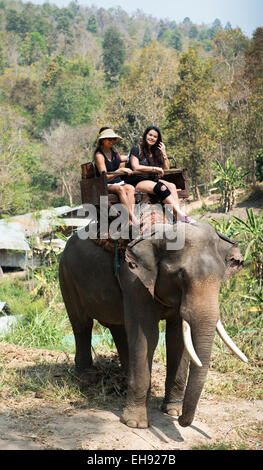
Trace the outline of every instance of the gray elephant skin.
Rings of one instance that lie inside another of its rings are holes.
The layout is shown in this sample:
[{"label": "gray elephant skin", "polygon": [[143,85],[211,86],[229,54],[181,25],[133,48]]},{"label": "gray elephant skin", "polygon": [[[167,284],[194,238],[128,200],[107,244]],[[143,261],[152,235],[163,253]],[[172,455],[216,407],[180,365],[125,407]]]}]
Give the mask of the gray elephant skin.
[{"label": "gray elephant skin", "polygon": [[[83,240],[76,233],[69,239],[61,257],[59,271],[60,284],[63,297],[75,338],[76,349],[75,360],[76,372],[83,378],[89,379],[92,370],[91,339],[94,318],[110,330],[116,345],[122,367],[127,370],[128,380],[126,405],[121,416],[121,421],[131,427],[143,428],[148,427],[147,399],[150,391],[152,362],[159,335],[158,323],[162,319],[166,320],[166,340],[167,370],[162,411],[172,415],[178,415],[178,403],[182,409],[178,421],[181,426],[189,426],[192,422],[208,371],[211,352],[216,329],[227,344],[243,361],[248,360],[225,333],[219,318],[219,308],[218,297],[221,283],[242,269],[243,263],[238,246],[219,236],[210,224],[200,223],[193,225],[179,223],[173,226],[169,225],[163,237],[156,236],[158,230],[147,238],[139,238],[129,243],[126,249],[125,259],[121,261],[118,280],[114,273],[114,255],[89,239]],[[184,230],[185,242],[182,249],[168,249],[168,243],[180,230]]]}]

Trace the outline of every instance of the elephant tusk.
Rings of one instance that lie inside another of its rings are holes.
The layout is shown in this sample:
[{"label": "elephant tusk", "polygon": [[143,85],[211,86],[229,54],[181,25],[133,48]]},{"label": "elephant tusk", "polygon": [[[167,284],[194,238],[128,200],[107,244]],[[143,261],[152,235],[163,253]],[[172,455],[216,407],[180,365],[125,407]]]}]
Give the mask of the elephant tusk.
[{"label": "elephant tusk", "polygon": [[221,338],[233,353],[234,353],[244,362],[248,362],[248,360],[247,358],[234,343],[225,330],[220,320],[218,320],[216,327],[216,329],[218,333]]},{"label": "elephant tusk", "polygon": [[189,323],[184,320],[183,320],[182,324],[183,334],[183,338],[185,347],[190,357],[194,364],[198,367],[202,367],[202,364],[196,353],[192,342],[191,333],[191,329]]}]

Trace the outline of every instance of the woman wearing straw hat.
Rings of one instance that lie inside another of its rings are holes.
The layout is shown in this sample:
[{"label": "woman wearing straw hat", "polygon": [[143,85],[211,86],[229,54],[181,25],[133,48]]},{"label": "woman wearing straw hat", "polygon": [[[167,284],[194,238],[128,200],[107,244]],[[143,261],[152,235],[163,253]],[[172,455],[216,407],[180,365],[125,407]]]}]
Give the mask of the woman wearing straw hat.
[{"label": "woman wearing straw hat", "polygon": [[106,174],[109,193],[118,195],[121,204],[126,206],[129,216],[129,220],[131,223],[138,224],[138,220],[133,213],[135,187],[124,182],[118,174],[119,173],[133,174],[132,170],[128,168],[120,168],[121,162],[124,160],[119,154],[114,147],[114,144],[119,142],[123,139],[118,135],[109,127],[104,127],[100,129],[98,138],[97,147],[94,153],[94,158],[96,167],[96,171],[98,175],[102,174],[104,172],[115,172],[115,175]]}]

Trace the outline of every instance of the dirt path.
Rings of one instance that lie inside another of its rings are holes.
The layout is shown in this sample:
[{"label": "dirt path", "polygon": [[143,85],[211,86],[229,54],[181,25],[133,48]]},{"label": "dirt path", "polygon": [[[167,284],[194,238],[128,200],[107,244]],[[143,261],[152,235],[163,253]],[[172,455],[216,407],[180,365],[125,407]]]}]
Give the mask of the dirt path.
[{"label": "dirt path", "polygon": [[206,392],[200,401],[194,422],[190,427],[184,428],[180,427],[176,418],[163,414],[160,410],[163,393],[165,370],[161,364],[154,364],[152,386],[153,393],[150,403],[150,416],[151,426],[147,429],[132,429],[122,424],[119,419],[125,398],[121,390],[116,384],[116,375],[114,370],[98,385],[89,390],[79,391],[78,382],[72,377],[73,365],[73,357],[57,352],[17,346],[0,342],[0,352],[3,359],[0,386],[0,450],[75,450],[79,449],[92,450],[187,450],[204,445],[211,447],[222,443],[230,448],[263,449],[263,401],[248,401],[231,398],[225,402]]}]

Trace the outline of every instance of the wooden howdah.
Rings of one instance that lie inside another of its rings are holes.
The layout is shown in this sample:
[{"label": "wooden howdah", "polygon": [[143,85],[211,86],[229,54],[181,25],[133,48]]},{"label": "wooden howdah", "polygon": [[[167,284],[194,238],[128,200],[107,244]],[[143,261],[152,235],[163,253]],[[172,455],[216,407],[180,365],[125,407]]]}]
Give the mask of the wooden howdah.
[{"label": "wooden howdah", "polygon": [[[109,200],[109,205],[119,202],[118,197],[113,194],[109,194],[108,189],[106,172],[99,176],[96,175],[95,166],[93,162],[88,162],[81,165],[82,173],[82,178],[80,182],[82,204],[91,204],[98,207],[100,203],[100,196],[108,196]],[[175,184],[176,186],[179,198],[185,199],[189,197],[189,193],[187,179],[187,169],[182,169],[172,168],[168,170],[165,170],[162,179]]]}]

